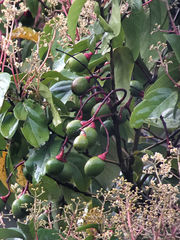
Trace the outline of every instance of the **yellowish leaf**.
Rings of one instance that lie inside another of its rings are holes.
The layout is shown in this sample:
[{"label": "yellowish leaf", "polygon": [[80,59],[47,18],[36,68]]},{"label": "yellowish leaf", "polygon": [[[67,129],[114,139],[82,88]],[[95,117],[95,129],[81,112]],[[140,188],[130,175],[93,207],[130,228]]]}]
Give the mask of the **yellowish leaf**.
[{"label": "yellowish leaf", "polygon": [[36,42],[38,41],[39,34],[34,29],[27,27],[19,27],[15,28],[12,32],[11,39],[21,38],[23,39],[30,40]]},{"label": "yellowish leaf", "polygon": [[2,151],[1,153],[0,151],[0,180],[7,189],[8,189],[8,186],[6,182],[7,178],[6,167],[6,157],[7,153],[6,151]]},{"label": "yellowish leaf", "polygon": [[23,169],[23,165],[21,165],[17,168],[16,179],[17,183],[23,187],[25,187],[27,183],[27,181],[25,177],[24,178]]}]

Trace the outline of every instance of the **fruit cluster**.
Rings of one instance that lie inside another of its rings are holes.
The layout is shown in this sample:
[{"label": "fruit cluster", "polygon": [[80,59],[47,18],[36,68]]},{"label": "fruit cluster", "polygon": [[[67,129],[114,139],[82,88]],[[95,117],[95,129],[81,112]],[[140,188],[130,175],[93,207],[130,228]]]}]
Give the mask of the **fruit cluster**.
[{"label": "fruit cluster", "polygon": [[[111,118],[113,114],[111,110],[113,105],[111,98],[111,93],[107,94],[101,86],[98,81],[99,76],[92,73],[88,69],[88,64],[93,54],[91,53],[80,53],[69,58],[67,65],[71,72],[76,72],[79,76],[73,80],[71,87],[72,92],[79,100],[78,111],[75,119],[67,123],[65,131],[66,133],[66,138],[60,151],[56,158],[48,160],[45,169],[47,175],[52,177],[61,182],[68,181],[71,179],[71,175],[73,170],[67,160],[67,156],[70,151],[65,152],[65,146],[68,141],[72,142],[72,147],[79,153],[87,154],[89,149],[94,145],[97,140],[99,133],[106,137],[107,137],[107,144],[106,151],[100,155],[91,157],[86,163],[84,167],[84,173],[89,177],[95,177],[101,173],[104,169],[105,165],[106,156],[109,150],[109,139],[114,133],[114,129],[113,122]],[[130,92],[133,97],[142,97],[143,93],[143,87],[138,81],[132,80],[130,86]],[[119,109],[119,123],[121,124],[130,118],[130,111],[127,105]],[[101,72],[110,72],[110,65],[107,61],[101,68]],[[100,122],[100,128],[97,133],[96,126],[96,122]],[[89,76],[85,76],[85,72],[87,69],[91,74]]]},{"label": "fruit cluster", "polygon": [[[121,107],[121,103],[124,99],[126,95],[126,90],[119,89],[109,91],[106,87],[101,87],[100,83],[97,79],[108,81],[110,74],[110,64],[106,63],[102,66],[93,74],[88,68],[89,61],[93,54],[91,53],[81,53],[69,58],[67,65],[71,72],[76,72],[79,76],[72,81],[71,89],[73,94],[79,102],[76,114],[75,119],[67,123],[65,129],[66,136],[59,153],[56,157],[51,157],[45,164],[44,173],[58,182],[63,183],[71,181],[73,170],[72,166],[68,161],[68,155],[72,148],[79,153],[89,156],[89,151],[98,140],[99,135],[105,136],[107,141],[105,152],[102,153],[96,156],[91,156],[84,165],[84,174],[88,177],[95,177],[102,173],[105,167],[106,157],[109,151],[109,140],[112,135],[115,135],[113,120],[113,116],[116,115],[120,125],[130,118],[130,110],[129,108],[130,102]],[[33,202],[33,197],[27,194],[27,189],[12,203],[12,213],[17,218],[23,218],[28,214]],[[139,98],[143,97],[143,86],[139,81],[133,80],[130,83],[130,91],[131,97]],[[33,181],[32,170],[23,162],[24,166],[23,171],[25,177],[28,181],[28,183]],[[122,99],[115,102],[112,101],[112,96],[115,91],[123,91],[124,95]],[[7,195],[0,198],[0,211],[4,208],[6,202],[10,194],[10,190]],[[91,76],[85,76],[87,69]],[[70,142],[70,148],[68,149],[67,147]],[[105,71],[104,78],[101,77]]]}]

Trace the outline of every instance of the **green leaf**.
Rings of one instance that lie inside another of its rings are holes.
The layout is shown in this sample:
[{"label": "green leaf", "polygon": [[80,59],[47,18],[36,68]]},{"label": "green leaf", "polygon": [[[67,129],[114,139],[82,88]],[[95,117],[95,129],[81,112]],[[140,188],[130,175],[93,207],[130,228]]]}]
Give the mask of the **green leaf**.
[{"label": "green leaf", "polygon": [[142,28],[142,24],[144,21],[145,15],[144,11],[142,7],[142,1],[140,0],[135,0],[133,4],[130,16],[124,19],[124,21],[122,21],[122,25],[125,33],[126,39],[126,45],[132,52],[134,59],[135,60],[136,60],[139,54],[141,43]]},{"label": "green leaf", "polygon": [[[161,115],[162,115],[168,129],[175,129],[179,127],[180,125],[180,109],[176,109],[173,102],[172,107],[170,105],[170,99],[168,100],[167,98],[167,100],[169,103],[169,107],[163,111]],[[160,120],[158,112],[158,109],[155,109],[151,114],[145,121],[147,123],[156,127],[163,128],[165,128],[164,127],[161,120]],[[171,95],[173,97],[175,101],[177,97],[175,94],[175,97]]]},{"label": "green leaf", "polygon": [[4,101],[1,108],[0,109],[0,114],[3,113],[7,112],[8,110],[11,106],[11,104],[6,100],[4,100]]},{"label": "green leaf", "polygon": [[19,128],[14,135],[12,139],[11,143],[9,147],[9,155],[11,159],[12,164],[15,165],[20,162],[23,158],[25,158],[28,152],[28,149],[29,145],[24,137],[21,132]]},{"label": "green leaf", "polygon": [[68,81],[61,81],[57,83],[54,84],[50,89],[50,90],[55,97],[59,99],[65,104],[66,104],[69,99],[69,98],[72,94],[71,87],[72,81],[70,80],[66,80]]},{"label": "green leaf", "polygon": [[[127,47],[121,47],[117,49],[116,49],[113,54],[114,67],[114,71],[115,83],[116,88],[122,88],[126,90],[127,92],[126,100],[127,99],[128,99],[130,95],[129,89],[130,87],[130,82],[134,65],[134,61],[132,55],[130,51]],[[117,91],[118,98],[121,99],[123,95],[123,93],[119,91],[118,93]]]},{"label": "green leaf", "polygon": [[[89,47],[89,39],[87,38],[85,39],[83,39],[76,43],[73,47],[73,49],[67,52],[68,54],[72,55],[76,53],[78,53],[85,50]],[[65,62],[67,62],[67,60],[68,60],[70,56],[69,57],[66,53],[65,55]]]},{"label": "green leaf", "polygon": [[11,79],[10,75],[7,73],[2,73],[1,71],[0,76],[0,110],[3,104],[4,98],[4,97],[9,87]]},{"label": "green leaf", "polygon": [[0,231],[0,239],[16,238],[25,239],[26,239],[24,235],[20,229],[16,228],[1,228]]},{"label": "green leaf", "polygon": [[[48,200],[52,201],[57,202],[61,201],[63,197],[62,191],[60,187],[57,183],[56,181],[51,178],[47,176],[43,176],[41,179],[41,181],[35,186],[37,187],[39,191],[41,201],[42,200]],[[42,194],[41,190],[43,189],[44,193]]]},{"label": "green leaf", "polygon": [[28,112],[26,110],[23,102],[21,102],[17,103],[17,104],[14,108],[13,110],[15,118],[18,120],[22,120],[25,121],[28,115]]},{"label": "green leaf", "polygon": [[72,199],[79,199],[84,202],[86,201],[86,202],[90,201],[90,197],[85,196],[85,195],[75,191],[74,190],[63,185],[62,186],[62,187],[64,198],[67,204],[72,204]]},{"label": "green leaf", "polygon": [[109,23],[110,26],[113,30],[114,37],[118,36],[120,32],[121,28],[121,21],[120,10],[119,1],[115,0],[112,0],[112,8],[111,17]]},{"label": "green leaf", "polygon": [[0,131],[3,137],[8,138],[8,139],[12,138],[16,131],[18,126],[19,120],[18,120],[14,117],[13,113],[8,112],[3,115],[3,118],[0,124]]},{"label": "green leaf", "polygon": [[[48,22],[47,22],[40,37],[40,44],[39,53],[39,57],[42,59],[47,51],[49,46],[48,45],[52,39],[55,29],[53,27],[55,23],[54,21],[57,19],[52,19]],[[32,0],[28,0],[30,1]]]},{"label": "green leaf", "polygon": [[77,228],[76,231],[79,231],[77,232],[82,231],[86,231],[86,229],[92,228],[96,228],[94,229],[99,230],[99,224],[95,223],[93,223],[89,224],[83,225]]},{"label": "green leaf", "polygon": [[6,142],[7,143],[3,136],[0,134],[0,151],[3,150],[5,150],[6,146]]},{"label": "green leaf", "polygon": [[67,78],[59,72],[55,71],[51,71],[53,70],[46,72],[41,75],[41,78],[44,79],[51,77],[52,78],[56,80],[57,82],[63,80],[69,80],[69,78]]},{"label": "green leaf", "polygon": [[47,123],[44,112],[39,104],[29,99],[30,100],[26,100],[24,103],[25,108],[28,113],[27,119],[26,120],[21,130],[23,134],[26,139],[31,145],[35,147],[39,147],[45,143],[49,138],[49,132],[48,128]]},{"label": "green leaf", "polygon": [[26,237],[26,240],[30,240],[35,239],[35,234],[34,221],[32,220],[28,223],[24,224],[20,222],[17,222],[18,227],[20,228]]},{"label": "green leaf", "polygon": [[27,6],[29,9],[34,19],[36,17],[38,10],[38,2],[39,4],[38,0],[27,0],[26,2]]},{"label": "green leaf", "polygon": [[[105,167],[102,173],[96,177],[96,179],[101,187],[106,188],[110,187],[112,183],[113,179],[117,178],[119,176],[120,170],[119,166],[118,166],[115,164],[113,164],[106,162]],[[117,154],[117,151],[115,142],[111,139],[110,140],[110,145],[108,154],[107,158],[110,159],[111,159],[115,162],[118,163],[119,161]],[[99,154],[100,150],[101,149],[105,149],[106,145],[106,137],[105,137],[101,135],[100,142],[101,144],[102,145],[97,148],[96,146],[96,155],[94,153],[94,157],[95,156]]]},{"label": "green leaf", "polygon": [[89,187],[90,181],[89,177],[86,176],[84,172],[84,165],[86,164],[87,160],[84,156],[78,153],[71,152],[68,156],[67,159],[68,162],[72,168],[73,169],[72,176],[74,183],[79,190],[83,192],[87,191],[88,187]]},{"label": "green leaf", "polygon": [[91,60],[89,64],[88,63],[88,68],[91,70],[95,68],[97,66],[106,61],[107,59],[105,55],[103,57],[101,54],[97,54],[98,56],[99,57],[94,60],[92,58],[92,62]]},{"label": "green leaf", "polygon": [[53,65],[52,70],[59,72],[61,72],[64,68],[66,64],[64,58],[65,60],[65,55],[64,55],[58,59],[55,61],[54,61]]},{"label": "green leaf", "polygon": [[131,127],[136,128],[140,128],[144,122],[146,120],[150,121],[151,118],[156,118],[156,119],[160,117],[160,115],[164,115],[163,113],[167,111],[170,108],[174,108],[177,102],[178,98],[178,92],[174,91],[170,88],[158,88],[149,92],[144,96],[144,100],[139,104],[135,107],[131,115],[130,122]]},{"label": "green leaf", "polygon": [[38,240],[61,240],[61,239],[58,232],[54,229],[45,229],[42,228],[38,229]]},{"label": "green leaf", "polygon": [[[145,15],[144,21],[139,24],[142,28],[140,51],[141,56],[144,62],[149,68],[153,66],[155,60],[156,62],[159,58],[158,52],[155,50],[150,50],[150,46],[153,44],[156,45],[158,41],[162,42],[166,42],[162,32],[159,31],[153,32],[155,25],[156,24],[160,25],[161,30],[162,29],[168,29],[169,20],[168,20],[167,16],[167,12],[166,5],[161,1],[151,1],[148,5],[148,11],[145,12],[146,17]],[[153,60],[153,62],[149,62],[149,56],[152,56]]]},{"label": "green leaf", "polygon": [[[176,86],[175,88],[174,85],[172,81],[170,81],[169,77],[164,73],[163,75],[158,78],[154,84],[153,84],[147,89],[145,94],[147,95],[150,92],[158,88],[162,88],[164,87],[169,88],[173,88],[171,89],[176,90]],[[169,70],[169,74],[177,83],[177,81],[179,78],[179,66],[177,66],[174,68],[170,71]]]},{"label": "green leaf", "polygon": [[102,28],[103,28],[105,32],[113,33],[113,29],[111,27],[100,14],[99,16],[99,22]]},{"label": "green leaf", "polygon": [[73,3],[70,8],[68,14],[67,24],[68,28],[68,32],[73,42],[74,42],[75,38],[77,24],[80,13],[82,8],[87,0],[74,0]]},{"label": "green leaf", "polygon": [[180,35],[172,34],[164,34],[164,36],[171,46],[175,53],[177,59],[180,64],[180,43],[179,45],[180,41]]},{"label": "green leaf", "polygon": [[61,122],[61,120],[59,114],[54,105],[53,100],[52,94],[50,90],[49,91],[48,87],[41,83],[39,85],[39,91],[40,95],[46,99],[49,104],[50,104],[53,117],[53,122],[54,126],[56,126],[60,124]]},{"label": "green leaf", "polygon": [[28,159],[25,164],[26,167],[29,173],[31,174],[33,178],[33,182],[38,183],[45,174],[45,166],[47,161],[51,158],[56,156],[57,155],[61,144],[62,142],[63,141],[58,138],[51,137],[49,141],[43,146],[41,148],[30,151]]}]

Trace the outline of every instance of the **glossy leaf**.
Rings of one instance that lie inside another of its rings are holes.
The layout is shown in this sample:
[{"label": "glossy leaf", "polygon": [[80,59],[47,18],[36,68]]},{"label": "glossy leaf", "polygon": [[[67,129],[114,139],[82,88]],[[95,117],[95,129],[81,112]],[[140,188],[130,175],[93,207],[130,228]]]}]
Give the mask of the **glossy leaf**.
[{"label": "glossy leaf", "polygon": [[164,34],[164,36],[171,46],[174,51],[174,52],[179,63],[180,63],[180,43],[179,45],[180,41],[180,35],[172,34]]},{"label": "glossy leaf", "polygon": [[100,14],[98,20],[99,18],[99,22],[101,26],[104,30],[106,32],[113,33],[113,29],[111,27],[105,20]]},{"label": "glossy leaf", "polygon": [[[168,76],[163,72],[163,74],[158,78],[154,84],[153,84],[147,89],[145,94],[147,95],[150,92],[158,88],[162,88],[167,87],[165,88],[170,88],[176,91],[178,89],[173,85],[175,84],[171,81],[170,80]],[[169,70],[169,74],[176,82],[179,78],[179,66],[177,66],[174,68],[170,71]]]},{"label": "glossy leaf", "polygon": [[24,240],[26,239],[23,233],[20,229],[16,228],[1,228],[0,231],[0,239],[5,239],[12,238],[10,239],[15,238],[19,238]]},{"label": "glossy leaf", "polygon": [[17,103],[13,110],[15,118],[18,120],[23,120],[25,121],[28,115],[28,113],[25,108],[25,106],[23,102],[18,102],[20,103]]},{"label": "glossy leaf", "polygon": [[41,83],[39,85],[39,92],[41,96],[45,98],[50,105],[51,106],[51,110],[53,117],[53,122],[54,126],[56,126],[60,124],[61,122],[60,116],[54,105],[52,94],[48,87]]},{"label": "glossy leaf", "polygon": [[[150,50],[150,46],[153,44],[156,45],[158,41],[162,42],[166,42],[162,32],[158,31],[153,32],[154,28],[155,28],[155,24],[162,26],[161,29],[168,29],[168,22],[166,5],[161,1],[151,1],[148,5],[148,11],[146,11],[146,15],[143,22],[139,23],[142,28],[142,33],[140,41],[140,53],[142,58],[147,66],[148,67],[149,67],[153,66],[154,62],[155,61],[159,59],[159,56],[156,50]],[[152,57],[154,61],[153,62],[149,62],[149,56],[153,56]]]},{"label": "glossy leaf", "polygon": [[46,72],[42,74],[41,78],[43,79],[50,78],[48,77],[55,79],[57,82],[63,80],[68,80],[70,79],[61,73],[60,72],[51,70],[51,71]]},{"label": "glossy leaf", "polygon": [[49,138],[49,132],[44,112],[38,103],[36,103],[33,101],[29,99],[24,102],[26,111],[28,112],[28,115],[26,121],[25,121],[23,126],[21,129],[22,132],[27,141],[33,146],[35,147],[39,147],[45,143]]},{"label": "glossy leaf", "polygon": [[35,149],[31,151],[25,165],[26,165],[27,170],[29,171],[33,178],[34,183],[38,183],[45,174],[45,167],[46,163],[51,157],[55,157],[57,155],[60,148],[61,140],[57,138],[55,139],[52,137],[45,145],[38,149]]},{"label": "glossy leaf", "polygon": [[106,56],[104,55],[105,56],[98,55],[98,59],[97,57],[96,59],[91,61],[88,65],[88,67],[90,70],[95,69],[95,67],[101,64],[107,60]]},{"label": "glossy leaf", "polygon": [[68,14],[68,18],[67,22],[68,28],[68,32],[73,42],[74,42],[75,38],[77,24],[80,13],[82,8],[87,0],[74,0],[73,3],[70,8]]},{"label": "glossy leaf", "polygon": [[59,72],[61,72],[64,68],[66,64],[64,60],[65,59],[65,55],[62,56],[58,59],[55,61],[54,61],[53,65],[52,70]]},{"label": "glossy leaf", "polygon": [[71,95],[72,95],[71,87],[72,81],[70,80],[66,80],[68,81],[61,81],[57,83],[54,84],[50,89],[50,90],[55,97],[59,99],[65,104],[66,104],[66,103]]},{"label": "glossy leaf", "polygon": [[28,148],[29,146],[26,140],[19,129],[18,129],[14,135],[12,139],[11,143],[9,147],[9,155],[11,159],[12,164],[15,165],[21,161],[26,156],[28,152]]},{"label": "glossy leaf", "polygon": [[27,224],[26,224],[19,222],[17,224],[19,228],[22,231],[26,238],[26,240],[31,240],[35,238],[35,230],[34,221],[32,220]]},{"label": "glossy leaf", "polygon": [[74,170],[72,174],[73,179],[76,186],[80,191],[85,191],[87,190],[89,186],[90,180],[84,173],[84,166],[87,160],[83,155],[76,153],[70,153],[67,159],[68,161],[71,165]]},{"label": "glossy leaf", "polygon": [[[89,43],[88,39],[83,39],[79,41],[73,46],[73,49],[67,52],[68,54],[72,55],[76,53],[78,53],[87,49],[89,45]],[[67,62],[67,60],[68,60],[70,56],[69,56],[65,54],[65,62]]]},{"label": "glossy leaf", "polygon": [[[129,90],[130,82],[134,65],[134,61],[130,50],[126,47],[120,47],[114,51],[113,57],[114,65],[114,70],[115,84],[116,88],[122,88],[126,90],[127,91],[127,95],[126,99],[128,99],[130,95]],[[119,91],[117,94],[120,100],[123,95],[123,93]]]},{"label": "glossy leaf", "polygon": [[137,1],[133,1],[132,8],[132,12],[128,18],[125,18],[122,24],[125,34],[126,40],[126,45],[132,52],[134,60],[136,60],[139,54],[141,44],[142,26],[142,25],[144,21],[145,15],[144,11],[142,7],[142,1],[140,0],[135,0]]},{"label": "glossy leaf", "polygon": [[[107,188],[111,186],[112,184],[112,180],[118,177],[120,172],[120,168],[117,165],[106,162],[105,167],[102,173],[96,177],[96,181],[97,181],[101,189],[102,187]],[[114,162],[118,163],[119,160],[118,159],[117,153],[116,146],[115,142],[111,139],[110,138],[110,143],[109,152],[107,156],[108,159],[112,159]],[[105,148],[106,144],[106,137],[102,136],[101,136],[100,140],[101,146],[96,146],[96,155],[94,153],[94,157],[100,153],[100,148],[103,149]]]},{"label": "glossy leaf", "polygon": [[[180,109],[176,109],[173,102],[171,106],[170,106],[170,102],[169,104],[168,108],[163,111],[161,115],[162,115],[163,119],[165,122],[168,129],[175,129],[179,127],[180,125]],[[158,112],[158,109],[154,110],[145,122],[150,124],[151,125],[156,126],[154,127],[164,128],[164,127],[161,120],[160,120]],[[175,98],[172,100],[176,100],[177,99],[177,95],[173,96],[173,95],[170,96]],[[170,99],[169,98],[169,103],[170,101]],[[168,102],[168,99],[167,100]]]},{"label": "glossy leaf", "polygon": [[112,0],[112,8],[111,17],[109,23],[110,26],[113,30],[114,37],[118,36],[120,32],[121,28],[121,23],[120,8],[119,1],[115,0]]},{"label": "glossy leaf", "polygon": [[65,187],[67,186],[62,185],[62,187],[64,198],[67,204],[72,204],[72,199],[79,199],[84,202],[86,201],[86,202],[90,201],[90,197],[85,196],[85,195],[75,191],[71,188],[69,187]]},{"label": "glossy leaf", "polygon": [[4,114],[2,122],[0,124],[0,131],[1,133],[4,137],[9,139],[12,138],[16,131],[18,126],[19,120],[18,120],[14,117],[13,113],[12,113],[9,112]]},{"label": "glossy leaf", "polygon": [[0,76],[0,110],[1,108],[2,107],[5,95],[9,87],[11,79],[10,75],[7,73],[2,73],[1,71]]},{"label": "glossy leaf", "polygon": [[178,96],[178,95],[177,91],[174,91],[170,88],[158,88],[151,91],[146,95],[145,96],[143,101],[135,107],[133,112],[132,113],[130,121],[131,126],[135,128],[140,128],[144,122],[145,121],[147,120],[149,122],[151,118],[159,118],[161,114],[163,116],[166,111],[170,108],[174,108],[177,102]]},{"label": "glossy leaf", "polygon": [[[39,190],[39,192],[37,193],[41,194],[40,197],[41,200],[48,200],[46,199],[56,202],[60,202],[63,197],[62,191],[60,187],[55,180],[47,176],[43,176],[41,179],[41,180],[36,186]],[[42,195],[41,191],[43,188],[44,193]]]}]

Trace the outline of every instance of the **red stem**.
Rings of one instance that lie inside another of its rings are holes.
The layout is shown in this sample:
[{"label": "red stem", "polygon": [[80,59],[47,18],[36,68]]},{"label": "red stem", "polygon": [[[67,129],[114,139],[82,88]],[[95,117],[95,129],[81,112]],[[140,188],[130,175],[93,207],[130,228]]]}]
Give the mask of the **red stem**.
[{"label": "red stem", "polygon": [[148,1],[141,5],[144,6],[150,3],[151,1],[152,3],[152,0],[148,0]]},{"label": "red stem", "polygon": [[6,182],[8,185],[9,187],[9,181],[13,174],[14,170],[16,170],[19,166],[24,164],[25,161],[22,161],[16,165],[15,166],[13,169],[13,170],[9,175],[6,181]]}]

